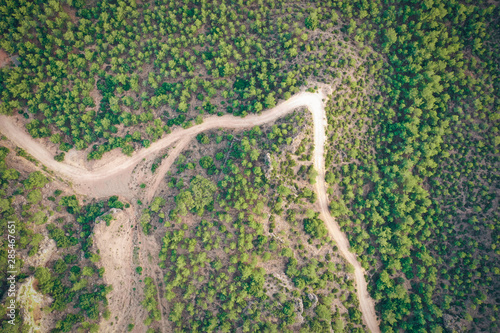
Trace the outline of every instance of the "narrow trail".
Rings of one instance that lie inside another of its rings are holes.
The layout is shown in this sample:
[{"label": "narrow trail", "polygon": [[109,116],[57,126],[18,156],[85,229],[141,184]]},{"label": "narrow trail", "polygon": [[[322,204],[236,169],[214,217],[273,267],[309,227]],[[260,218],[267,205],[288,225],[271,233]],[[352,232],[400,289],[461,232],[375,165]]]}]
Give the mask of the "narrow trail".
[{"label": "narrow trail", "polygon": [[314,123],[314,164],[318,174],[316,186],[319,202],[321,216],[325,223],[341,254],[355,269],[354,275],[357,293],[364,322],[370,331],[374,333],[380,332],[373,301],[368,293],[364,270],[357,260],[355,255],[349,251],[349,243],[345,234],[341,232],[339,225],[329,213],[325,182],[324,147],[326,138],[325,129],[327,123],[323,100],[327,96],[323,93],[301,92],[273,108],[263,112],[259,115],[250,115],[244,118],[238,118],[231,115],[227,115],[220,117],[214,116],[206,118],[202,124],[185,129],[179,128],[154,143],[148,149],[144,148],[134,153],[131,157],[123,156],[116,158],[104,158],[100,167],[89,169],[55,161],[51,152],[42,144],[36,141],[23,129],[15,125],[14,120],[10,117],[0,115],[0,132],[9,138],[13,143],[22,148],[49,168],[72,181],[76,188],[84,194],[103,197],[117,194],[126,193],[130,196],[130,190],[124,179],[128,179],[134,167],[144,159],[177,142],[176,146],[162,162],[146,194],[147,202],[151,199],[164,176],[176,158],[196,134],[212,129],[223,128],[242,129],[264,124],[276,120],[299,107],[307,107],[312,114]]},{"label": "narrow trail", "polygon": [[159,166],[156,171],[156,176],[147,189],[145,196],[145,202],[151,202],[156,191],[164,177],[178,156],[186,147],[193,138],[193,136],[187,135],[186,137],[180,140],[176,143],[174,148],[169,152],[167,157]]}]

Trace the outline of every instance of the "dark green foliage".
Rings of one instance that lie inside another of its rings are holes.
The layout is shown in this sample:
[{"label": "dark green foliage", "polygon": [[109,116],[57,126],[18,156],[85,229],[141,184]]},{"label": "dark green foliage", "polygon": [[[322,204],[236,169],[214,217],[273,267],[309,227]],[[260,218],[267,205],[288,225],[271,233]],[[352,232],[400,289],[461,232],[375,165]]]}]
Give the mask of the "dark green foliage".
[{"label": "dark green foliage", "polygon": [[32,173],[31,173],[25,181],[23,181],[24,186],[29,190],[36,188],[41,188],[46,185],[49,181],[40,171],[36,171]]},{"label": "dark green foliage", "polygon": [[68,255],[64,256],[64,262],[68,264],[74,263],[77,259],[77,256],[72,254],[66,254]]},{"label": "dark green foliage", "polygon": [[[34,138],[48,138],[61,149],[55,160],[62,160],[67,150],[91,147],[88,159],[98,159],[115,147],[130,155],[137,148],[149,146],[174,126],[188,127],[201,122],[204,115],[230,113],[238,117],[261,112],[303,88],[315,91],[307,82],[334,84],[326,109],[328,125],[325,159],[330,207],[370,279],[369,291],[376,300],[382,332],[439,332],[456,322],[466,331],[497,331],[500,245],[498,204],[499,104],[499,6],[493,1],[317,1],[302,2],[280,1],[195,1],[184,5],[174,1],[136,2],[85,2],[80,0],[66,2],[79,9],[73,22],[59,3],[9,1],[0,5],[0,47],[10,55],[19,55],[19,65],[0,68],[0,112],[26,118],[26,129]],[[242,248],[233,265],[239,296],[253,296],[251,304],[235,301],[226,289],[210,294],[215,286],[206,286],[205,296],[233,304],[218,312],[208,308],[193,314],[197,301],[182,298],[199,284],[173,286],[166,294],[182,295],[172,300],[170,317],[181,331],[286,331],[293,320],[289,298],[257,310],[252,304],[263,304],[256,290],[262,286],[260,273],[244,254],[255,251],[257,257],[277,244],[256,235],[250,242],[243,237],[267,227],[270,234],[281,231],[280,218],[286,218],[291,229],[302,219],[311,244],[294,244],[304,257],[307,246],[325,246],[325,229],[321,220],[303,213],[315,200],[314,191],[297,184],[305,180],[315,184],[317,173],[311,165],[311,142],[301,141],[292,158],[280,154],[302,127],[276,123],[267,130],[226,136],[231,144],[212,155],[178,165],[180,174],[186,169],[208,177],[208,189],[186,187],[182,181],[172,182],[176,206],[169,216],[181,222],[190,211],[208,219],[208,212],[232,221],[223,226],[239,239],[220,249]],[[38,243],[25,224],[46,224],[47,214],[37,207],[42,201],[47,180],[40,170],[26,177],[4,165],[7,148],[0,148],[1,228],[9,218],[19,222],[20,247],[36,254]],[[68,230],[50,225],[50,234],[64,247],[79,239],[86,257],[90,256],[92,225],[108,208],[123,208],[117,199],[80,208],[76,197],[64,196],[59,202],[79,223]],[[319,305],[304,317],[303,331],[358,331],[362,328],[342,319],[338,310],[330,320]],[[293,263],[290,252],[287,271],[300,290],[323,283],[310,272],[309,264]],[[164,260],[179,266],[195,259],[177,254],[197,246],[178,240]],[[215,248],[211,233],[194,237],[190,228],[170,230],[173,238],[190,237]],[[67,315],[55,330],[74,331],[80,318]],[[142,227],[149,233],[162,204],[152,206]],[[355,323],[361,319],[355,303],[342,313]],[[228,262],[215,260],[205,268],[219,272]],[[24,195],[30,204],[16,212],[17,195]],[[16,149],[17,155],[36,163],[23,149]],[[211,139],[201,132],[197,139],[204,145]],[[237,222],[249,228],[242,232],[230,224]],[[93,87],[97,87],[99,105],[95,105]],[[54,303],[57,308],[65,306],[58,297]]]},{"label": "dark green foliage", "polygon": [[197,138],[198,142],[202,144],[208,144],[210,143],[210,139],[207,134],[203,133],[199,133],[201,134],[198,134],[196,138]]},{"label": "dark green foliage", "polygon": [[[99,159],[108,151],[119,147],[125,155],[142,145],[148,147],[174,125],[190,126],[200,110],[209,114],[222,114],[226,111],[235,115],[244,115],[274,106],[277,100],[296,92],[307,77],[316,72],[313,59],[301,57],[308,64],[307,71],[297,68],[294,61],[298,55],[298,49],[306,47],[307,35],[298,27],[294,30],[292,24],[296,19],[296,13],[284,12],[286,5],[262,6],[268,13],[256,15],[251,4],[240,6],[232,3],[222,6],[211,2],[180,6],[175,3],[147,3],[87,4],[77,11],[77,18],[73,23],[61,5],[55,5],[46,13],[42,3],[28,4],[15,2],[2,5],[2,12],[11,13],[0,28],[3,49],[10,54],[20,54],[20,66],[16,68],[18,75],[9,75],[14,69],[7,67],[0,72],[1,91],[8,102],[1,105],[0,113],[9,114],[28,108],[24,116],[34,115],[27,124],[28,131],[34,138],[49,137],[64,153],[73,147],[79,150],[92,146],[88,159]],[[313,11],[305,22],[312,30],[322,24]],[[132,133],[141,128],[146,129],[138,135],[118,134],[119,125],[125,126]],[[166,43],[160,42],[162,36],[179,35],[182,31],[182,36]],[[95,86],[102,97],[98,106],[91,92]],[[148,73],[142,75],[142,67],[150,64]],[[161,108],[165,110],[160,118],[154,111]],[[29,23],[29,27],[23,25],[20,15]],[[63,154],[58,154],[57,159],[62,160]],[[110,27],[115,34],[111,38]],[[145,23],[143,17],[149,18]]]},{"label": "dark green foliage", "polygon": [[306,218],[308,219],[304,219],[304,228],[305,232],[315,238],[322,238],[326,236],[327,234],[327,230],[322,220],[318,218]]},{"label": "dark green foliage", "polygon": [[118,200],[118,196],[114,196],[110,197],[107,203],[110,208],[112,208],[123,209],[124,205],[123,203]]},{"label": "dark green foliage", "polygon": [[308,29],[313,30],[315,30],[318,26],[319,22],[318,19],[318,15],[316,11],[311,12],[305,21],[305,25]]},{"label": "dark green foliage", "polygon": [[64,161],[65,155],[65,153],[63,152],[59,154],[54,156],[54,159],[59,162],[60,162]]},{"label": "dark green foliage", "polygon": [[216,186],[210,180],[198,175],[191,180],[189,190],[183,190],[175,197],[176,205],[176,209],[172,211],[174,214],[178,214],[182,216],[186,215],[189,210],[197,213],[201,216],[206,208],[212,204],[214,191],[216,190]]},{"label": "dark green foliage", "polygon": [[67,267],[67,265],[63,260],[59,259],[55,262],[54,267],[54,272],[58,274],[62,274],[66,271]]},{"label": "dark green foliage", "polygon": [[78,239],[74,237],[70,237],[65,235],[65,231],[59,228],[57,228],[54,224],[50,224],[46,226],[49,233],[50,238],[54,239],[56,242],[58,248],[65,248],[76,245],[78,243]]},{"label": "dark green foliage", "polygon": [[83,294],[79,296],[76,306],[85,311],[86,315],[93,320],[97,320],[99,317],[99,303],[106,301],[105,295],[105,291],[103,286],[97,286],[100,290],[100,291],[92,293]]},{"label": "dark green foliage", "polygon": [[[331,209],[349,238],[351,246],[365,268],[378,271],[370,282],[372,295],[378,300],[377,310],[381,315],[381,330],[387,332],[408,331],[437,332],[450,329],[450,322],[463,322],[465,330],[480,331],[497,330],[497,323],[491,321],[491,313],[497,313],[499,281],[489,268],[498,264],[498,210],[492,209],[493,193],[498,187],[494,180],[498,173],[498,148],[495,144],[498,128],[498,80],[497,71],[498,35],[487,32],[498,28],[498,6],[463,2],[435,1],[415,9],[410,3],[372,3],[381,10],[371,11],[359,1],[360,10],[344,29],[358,41],[360,33],[366,36],[380,34],[380,44],[371,43],[377,52],[364,61],[355,75],[342,75],[341,79],[346,86],[336,90],[329,100],[327,110],[331,141],[325,159],[331,173],[326,175],[333,195]],[[369,83],[369,72],[374,83],[380,86],[380,90],[365,98]],[[343,5],[339,10],[346,16],[353,12]],[[491,295],[484,302],[480,301],[482,293]],[[353,310],[349,310],[350,317],[360,316]],[[373,29],[366,26],[367,21],[373,24]]]},{"label": "dark green foliage", "polygon": [[68,314],[64,319],[57,322],[56,325],[56,329],[60,330],[62,332],[69,332],[73,331],[73,326],[80,323],[84,320],[84,316],[77,314]]},{"label": "dark green foliage", "polygon": [[65,196],[60,199],[59,204],[67,209],[68,213],[73,214],[78,213],[80,209],[78,200],[77,199],[75,195],[71,195],[73,196]]},{"label": "dark green foliage", "polygon": [[45,294],[47,294],[51,292],[53,287],[54,287],[54,283],[51,275],[50,270],[44,267],[38,267],[35,272],[35,276],[38,281],[38,285],[41,292]]},{"label": "dark green foliage", "polygon": [[213,166],[214,162],[211,156],[205,156],[200,159],[199,163],[202,168],[207,169],[211,168]]},{"label": "dark green foliage", "polygon": [[215,184],[210,181],[210,180],[198,175],[191,180],[189,189],[192,194],[194,200],[192,209],[193,209],[201,215],[204,209],[212,203],[213,199],[213,194],[216,189]]}]

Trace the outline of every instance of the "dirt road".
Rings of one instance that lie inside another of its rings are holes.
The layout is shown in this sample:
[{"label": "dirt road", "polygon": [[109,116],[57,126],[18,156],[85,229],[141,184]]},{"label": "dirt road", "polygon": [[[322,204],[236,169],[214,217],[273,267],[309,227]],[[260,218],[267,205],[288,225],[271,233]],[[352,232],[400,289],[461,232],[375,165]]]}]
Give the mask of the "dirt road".
[{"label": "dirt road", "polygon": [[355,269],[354,277],[357,288],[357,293],[364,322],[371,332],[380,332],[374,306],[374,302],[368,294],[364,271],[354,255],[349,250],[349,243],[347,238],[341,231],[339,226],[328,210],[328,200],[324,178],[325,173],[324,160],[325,129],[327,123],[323,101],[326,96],[322,93],[315,93],[303,92],[258,115],[250,115],[244,118],[239,118],[229,115],[220,117],[214,116],[204,119],[203,123],[187,129],[178,128],[168,135],[152,144],[149,148],[137,151],[131,157],[123,156],[107,160],[103,159],[101,166],[92,170],[55,161],[52,154],[40,143],[31,138],[24,129],[16,126],[12,118],[0,115],[0,131],[18,146],[22,148],[49,168],[72,181],[77,190],[94,197],[124,194],[131,195],[127,180],[135,166],[144,159],[177,142],[177,146],[162,163],[157,170],[155,178],[150,184],[152,185],[146,194],[147,199],[151,199],[161,180],[177,156],[195,135],[206,130],[221,128],[247,128],[274,121],[299,107],[306,106],[313,115],[314,125],[314,140],[315,144],[314,161],[315,168],[318,172],[318,179],[316,186],[322,218],[325,222],[331,236],[335,241],[342,255]]},{"label": "dirt road", "polygon": [[375,311],[374,302],[371,298],[367,290],[367,284],[365,278],[365,272],[361,265],[357,260],[355,255],[349,251],[349,242],[346,236],[340,229],[338,224],[329,212],[327,193],[326,195],[325,173],[324,150],[326,137],[325,134],[325,129],[327,122],[325,111],[320,98],[307,105],[313,116],[314,130],[314,166],[318,173],[316,185],[316,190],[319,201],[321,217],[324,221],[331,236],[334,239],[341,254],[354,268],[357,295],[360,303],[360,308],[365,324],[372,333],[380,332],[377,317]]},{"label": "dirt road", "polygon": [[[304,92],[296,95],[275,107],[264,112],[259,115],[252,114],[244,118],[240,118],[229,115],[220,117],[214,116],[206,118],[203,123],[186,129],[178,128],[163,138],[155,142],[148,148],[137,151],[130,157],[124,155],[104,157],[98,164],[102,165],[93,169],[89,169],[76,165],[72,165],[65,162],[60,163],[54,160],[53,155],[43,144],[33,139],[24,129],[16,125],[12,117],[0,115],[0,132],[7,136],[13,143],[22,148],[47,167],[55,171],[60,175],[70,179],[77,190],[81,193],[90,195],[94,197],[103,197],[116,194],[120,194],[130,198],[127,180],[134,167],[144,159],[157,153],[161,150],[180,140],[184,143],[187,137],[192,137],[201,132],[212,129],[221,128],[246,128],[271,122],[301,106],[307,106],[315,101],[321,100],[318,94]],[[155,173],[160,176],[159,170]]]}]

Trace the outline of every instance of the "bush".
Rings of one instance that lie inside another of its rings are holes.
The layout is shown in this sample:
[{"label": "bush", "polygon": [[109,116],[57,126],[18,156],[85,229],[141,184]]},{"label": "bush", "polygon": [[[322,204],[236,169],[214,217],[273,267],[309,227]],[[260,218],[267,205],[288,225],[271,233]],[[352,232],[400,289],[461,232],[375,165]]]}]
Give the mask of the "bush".
[{"label": "bush", "polygon": [[317,218],[306,218],[308,219],[304,219],[304,229],[306,233],[307,233],[314,238],[318,238],[319,239],[325,237],[327,233],[327,229],[325,228],[324,223],[323,221]]},{"label": "bush", "polygon": [[201,158],[199,162],[200,166],[205,169],[208,169],[214,165],[214,161],[213,161],[212,157],[209,156],[205,156]]},{"label": "bush", "polygon": [[197,135],[197,139],[199,143],[204,144],[208,144],[210,143],[210,139],[207,134],[203,133],[201,133]]},{"label": "bush", "polygon": [[63,152],[62,152],[59,154],[54,156],[54,159],[59,162],[62,162],[63,161],[65,157],[65,153]]}]

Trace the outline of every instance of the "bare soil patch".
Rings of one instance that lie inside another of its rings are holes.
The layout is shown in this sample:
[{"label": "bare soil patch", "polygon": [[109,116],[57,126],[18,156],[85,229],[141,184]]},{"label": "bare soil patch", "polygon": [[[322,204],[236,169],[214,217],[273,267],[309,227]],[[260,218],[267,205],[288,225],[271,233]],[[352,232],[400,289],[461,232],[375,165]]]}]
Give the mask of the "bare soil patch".
[{"label": "bare soil patch", "polygon": [[65,4],[61,6],[64,10],[69,16],[73,23],[74,23],[78,22],[78,18],[76,16],[76,10],[68,5],[66,4]]},{"label": "bare soil patch", "polygon": [[128,209],[124,210],[112,210],[113,219],[108,227],[104,221],[102,221],[94,226],[94,245],[99,251],[101,257],[100,264],[105,269],[104,276],[104,280],[107,285],[111,285],[113,289],[107,296],[109,304],[108,307],[111,313],[109,320],[103,319],[100,324],[100,332],[126,332],[128,324],[133,323],[138,332],[144,328],[142,322],[145,318],[146,313],[140,302],[143,298],[143,284],[139,282],[139,276],[135,271],[133,256],[134,248],[134,239],[136,236],[136,226],[133,215],[133,209]]},{"label": "bare soil patch", "polygon": [[10,62],[10,56],[4,50],[0,49],[0,68],[7,66]]}]

